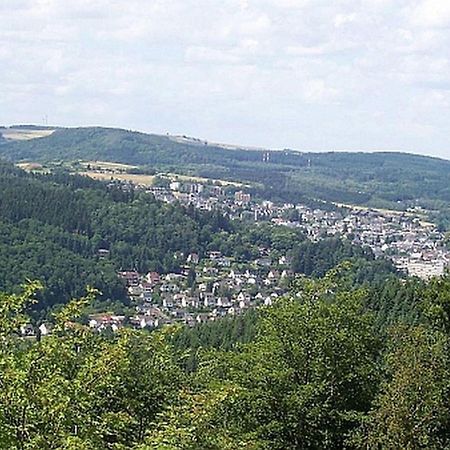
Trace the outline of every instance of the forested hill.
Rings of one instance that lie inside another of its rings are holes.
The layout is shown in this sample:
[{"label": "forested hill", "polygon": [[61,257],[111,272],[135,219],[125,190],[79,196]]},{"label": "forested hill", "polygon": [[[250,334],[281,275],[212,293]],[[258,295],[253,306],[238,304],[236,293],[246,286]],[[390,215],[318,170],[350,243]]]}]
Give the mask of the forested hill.
[{"label": "forested hill", "polygon": [[[115,273],[121,268],[126,269],[169,271],[179,268],[179,262],[173,257],[178,252],[204,251],[216,232],[228,230],[228,222],[220,215],[188,211],[181,207],[161,204],[148,195],[125,192],[81,176],[57,175],[32,175],[0,162],[0,289],[12,290],[29,279],[39,279],[46,287],[39,305],[44,308],[67,300],[73,296],[82,294],[88,284],[103,291],[103,298],[122,301],[126,300],[125,289]],[[108,258],[99,258],[99,249],[109,250]]]},{"label": "forested hill", "polygon": [[252,150],[241,148],[225,147],[194,139],[177,139],[172,137],[113,128],[86,127],[84,128],[59,128],[49,136],[36,139],[8,142],[4,143],[0,150],[2,156],[12,161],[28,160],[37,161],[72,160],[76,159],[91,160],[101,160],[142,165],[152,164],[161,165],[204,164],[228,168],[239,167],[248,163],[261,163],[270,168],[276,167],[281,170],[298,168],[322,170],[331,174],[355,177],[361,181],[376,180],[383,176],[387,178],[402,169],[416,173],[443,175],[450,176],[450,161],[417,155],[394,152],[363,153],[331,152],[320,153],[302,152],[286,149],[282,151],[276,150]]},{"label": "forested hill", "polygon": [[440,159],[401,153],[347,153],[339,152],[317,153],[304,153],[290,150],[276,151],[233,149],[210,144],[200,140],[188,139],[177,140],[171,137],[107,128],[72,128],[68,129],[57,129],[49,136],[25,141],[7,142],[0,145],[0,156],[15,162],[23,160],[43,162],[50,161],[99,160],[132,164],[151,169],[181,172],[222,179],[230,179],[252,183],[254,194],[275,200],[295,201],[316,199],[329,201],[399,209],[420,206],[432,211],[432,215],[446,228],[450,225],[450,161]]}]

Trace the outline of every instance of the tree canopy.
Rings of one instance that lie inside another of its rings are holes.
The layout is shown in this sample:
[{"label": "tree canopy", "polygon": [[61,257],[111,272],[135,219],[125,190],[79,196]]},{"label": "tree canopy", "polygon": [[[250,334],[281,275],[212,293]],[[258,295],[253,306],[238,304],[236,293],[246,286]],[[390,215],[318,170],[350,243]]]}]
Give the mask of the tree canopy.
[{"label": "tree canopy", "polygon": [[[421,285],[418,306],[421,313],[417,325],[399,321],[382,329],[376,326],[376,317],[368,306],[371,291],[341,283],[342,268],[337,268],[321,279],[300,279],[294,286],[291,294],[258,312],[252,320],[255,333],[225,348],[205,335],[194,349],[182,343],[183,329],[167,327],[149,334],[125,329],[114,335],[97,333],[79,322],[80,314],[97,293],[90,289],[83,298],[72,301],[54,316],[52,334],[37,340],[19,337],[17,330],[26,320],[26,305],[35,298],[41,286],[31,283],[18,295],[1,294],[0,307],[0,447],[11,449],[184,449],[309,449],[370,448],[427,449],[450,448],[449,359],[449,333],[439,312],[445,300],[448,279]],[[185,361],[195,352],[198,364],[188,368]],[[224,334],[235,333],[225,321]]]}]

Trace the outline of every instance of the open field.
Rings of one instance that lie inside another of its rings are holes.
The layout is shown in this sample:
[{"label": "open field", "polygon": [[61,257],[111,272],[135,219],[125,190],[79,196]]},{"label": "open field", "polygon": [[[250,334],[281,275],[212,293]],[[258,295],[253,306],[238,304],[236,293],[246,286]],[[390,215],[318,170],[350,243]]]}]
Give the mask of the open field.
[{"label": "open field", "polygon": [[210,182],[214,183],[218,183],[222,186],[248,187],[249,185],[247,184],[236,182],[217,179],[207,178],[195,176],[190,176],[173,173],[162,173],[157,176],[168,178],[172,181],[181,181],[202,183],[206,183]]},{"label": "open field", "polygon": [[[104,181],[108,181],[112,179],[131,182],[137,185],[151,186],[156,176],[167,179],[171,181],[176,181],[198,183],[214,183],[223,186],[234,186],[239,188],[248,187],[248,184],[217,179],[195,176],[191,176],[174,173],[158,173],[157,175],[139,174],[127,173],[127,171],[140,168],[139,166],[113,162],[101,161],[75,161],[77,162],[62,164],[69,170],[74,173],[95,179]],[[29,172],[51,171],[45,168],[39,163],[30,161],[15,164],[20,168]]]},{"label": "open field", "polygon": [[105,173],[93,171],[84,171],[82,172],[78,172],[79,175],[87,176],[94,179],[106,181],[112,180],[127,181],[137,185],[151,186],[153,183],[155,177],[151,175],[134,174],[122,173]]},{"label": "open field", "polygon": [[[152,179],[153,181],[154,176],[147,175],[122,174],[119,172],[124,172],[131,169],[137,169],[138,166],[112,162],[102,161],[81,161],[79,164],[86,169],[85,174],[89,173],[92,178],[103,179],[108,179],[112,176],[117,179],[120,179],[132,181],[130,178],[118,178],[117,175],[124,175],[127,177],[131,175],[134,177],[143,177],[143,179]],[[191,176],[174,173],[158,173],[157,176],[169,179],[172,181],[180,181],[198,183],[209,183],[207,182],[217,183],[223,186],[248,187],[248,185],[241,183],[217,179],[213,179],[195,176]],[[97,171],[108,171],[108,173],[97,173]],[[143,182],[139,184],[147,184],[147,182]]]},{"label": "open field", "polygon": [[[87,162],[81,164],[85,167],[91,167],[91,170],[86,170],[77,173],[99,180],[109,180],[113,179],[133,182],[134,184],[150,186],[152,185],[156,176],[168,179],[172,181],[177,181],[199,183],[206,183],[210,182],[217,183],[223,186],[229,186],[242,187],[249,186],[242,183],[192,176],[183,175],[174,173],[158,173],[157,175],[153,175],[122,173],[119,171],[135,168],[137,167],[134,166],[116,163],[96,162],[85,163]],[[104,170],[109,172],[100,172],[97,170]]]},{"label": "open field", "polygon": [[43,173],[50,173],[50,169],[49,169],[38,163],[32,162],[22,162],[24,163],[19,163],[15,165],[26,172]]},{"label": "open field", "polygon": [[40,170],[44,169],[42,165],[38,163],[28,162],[22,162],[24,163],[19,163],[15,165],[23,170],[30,172],[33,171]]},{"label": "open field", "polygon": [[345,208],[362,211],[376,211],[377,213],[389,215],[394,216],[398,216],[402,215],[414,218],[416,217],[420,219],[421,225],[427,227],[433,227],[434,225],[426,219],[425,214],[415,213],[408,211],[387,209],[383,208],[379,208],[371,207],[360,205],[353,205],[341,203],[331,202],[335,205],[339,207]]},{"label": "open field", "polygon": [[413,216],[414,214],[400,210],[395,210],[383,208],[379,208],[366,206],[362,205],[355,205],[343,203],[335,202],[330,202],[339,207],[345,208],[362,211],[375,211],[379,213],[393,215],[406,215]]},{"label": "open field", "polygon": [[132,169],[136,169],[138,166],[131,165],[119,163],[102,161],[81,161],[80,164],[83,167],[91,167],[91,169],[101,170],[122,171]]},{"label": "open field", "polygon": [[[109,180],[113,179],[123,181],[128,181],[138,185],[151,186],[153,183],[156,176],[174,181],[190,182],[197,183],[206,183],[211,182],[220,184],[222,186],[246,187],[247,185],[242,183],[192,176],[182,175],[174,173],[159,173],[156,175],[136,174],[132,174],[124,172],[119,172],[129,169],[136,168],[137,166],[128,165],[116,163],[94,162],[87,163],[85,162],[81,165],[85,167],[91,167],[91,170],[85,170],[76,173],[98,180]],[[108,172],[101,172],[98,170],[103,170]]]},{"label": "open field", "polygon": [[4,138],[8,140],[15,141],[23,141],[50,136],[56,130],[47,130],[49,129],[42,130],[36,129],[38,130],[24,129],[8,129],[8,128],[0,131]]}]

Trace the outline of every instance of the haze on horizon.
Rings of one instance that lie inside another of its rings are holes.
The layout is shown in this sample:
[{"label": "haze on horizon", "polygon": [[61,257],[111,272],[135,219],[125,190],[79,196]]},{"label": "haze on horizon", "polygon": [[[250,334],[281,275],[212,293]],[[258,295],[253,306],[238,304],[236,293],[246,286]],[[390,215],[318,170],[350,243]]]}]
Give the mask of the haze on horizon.
[{"label": "haze on horizon", "polygon": [[340,0],[333,2],[322,0],[127,0],[3,0],[0,4],[0,64],[0,123],[42,123],[47,115],[49,123],[64,126],[114,126],[158,133],[183,134],[220,142],[251,146],[308,150],[396,150],[450,158],[450,2],[441,0]]}]

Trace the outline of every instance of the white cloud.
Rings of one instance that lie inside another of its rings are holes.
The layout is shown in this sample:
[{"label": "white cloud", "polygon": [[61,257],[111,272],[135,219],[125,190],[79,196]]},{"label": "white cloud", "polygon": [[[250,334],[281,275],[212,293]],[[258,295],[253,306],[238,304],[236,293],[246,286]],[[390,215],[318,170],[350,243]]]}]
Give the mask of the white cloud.
[{"label": "white cloud", "polygon": [[186,49],[185,57],[187,62],[194,62],[210,64],[212,63],[227,64],[236,64],[241,60],[239,56],[235,54],[232,50],[220,49],[208,47],[198,46],[191,46]]},{"label": "white cloud", "polygon": [[341,27],[353,22],[357,19],[357,15],[354,13],[350,13],[352,14],[337,14],[334,19],[334,26],[337,28]]},{"label": "white cloud", "polygon": [[449,91],[450,81],[450,1],[429,0],[221,0],[3,0],[0,4],[0,123],[39,121],[46,113],[53,122],[69,125],[106,124],[159,132],[171,131],[203,136],[210,139],[280,147],[368,149],[388,147],[445,154],[450,145],[445,118],[450,117]]},{"label": "white cloud", "polygon": [[338,90],[332,87],[328,86],[324,80],[318,79],[316,80],[310,80],[306,82],[303,88],[304,96],[306,101],[316,103],[316,102],[323,103],[329,103],[338,97]]},{"label": "white cloud", "polygon": [[289,46],[285,49],[287,54],[293,56],[320,56],[330,52],[331,48],[325,45],[309,46],[298,45],[294,46]]},{"label": "white cloud", "polygon": [[447,0],[422,0],[416,7],[412,8],[411,15],[411,20],[414,25],[426,27],[450,27],[450,2]]}]

